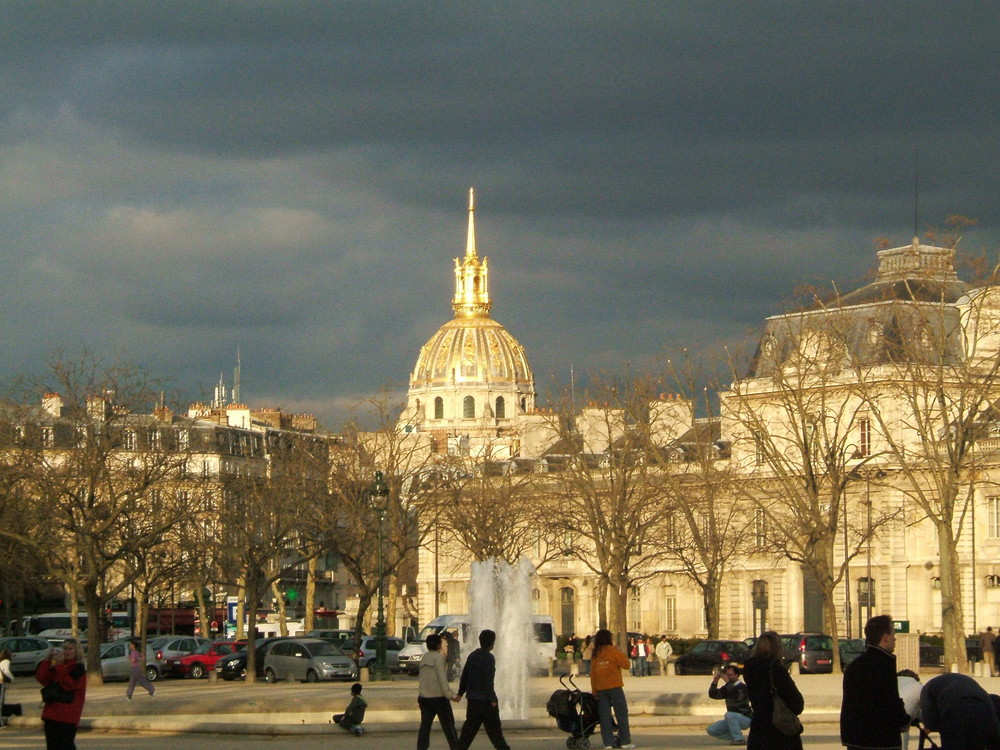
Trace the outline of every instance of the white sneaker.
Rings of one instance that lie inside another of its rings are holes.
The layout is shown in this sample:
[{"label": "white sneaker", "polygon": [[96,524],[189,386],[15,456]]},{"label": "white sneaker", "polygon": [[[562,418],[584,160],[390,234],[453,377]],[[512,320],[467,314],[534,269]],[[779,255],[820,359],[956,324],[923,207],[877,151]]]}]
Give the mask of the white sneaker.
[{"label": "white sneaker", "polygon": [[634,743],[630,743],[628,744],[622,745],[620,746],[621,750],[633,750],[637,747]]}]

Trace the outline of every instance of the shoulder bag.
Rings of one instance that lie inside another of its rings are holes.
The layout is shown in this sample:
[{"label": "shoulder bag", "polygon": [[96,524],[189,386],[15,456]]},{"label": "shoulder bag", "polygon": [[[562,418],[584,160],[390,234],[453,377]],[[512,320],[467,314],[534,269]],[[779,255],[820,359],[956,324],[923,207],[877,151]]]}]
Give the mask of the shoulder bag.
[{"label": "shoulder bag", "polygon": [[75,691],[68,691],[62,688],[57,682],[53,681],[41,688],[41,694],[42,700],[45,704],[58,703],[72,703],[75,697]]},{"label": "shoulder bag", "polygon": [[803,726],[798,716],[794,713],[777,693],[774,683],[773,668],[769,669],[770,689],[773,702],[772,721],[773,726],[783,735],[791,737],[800,735],[803,731]]}]

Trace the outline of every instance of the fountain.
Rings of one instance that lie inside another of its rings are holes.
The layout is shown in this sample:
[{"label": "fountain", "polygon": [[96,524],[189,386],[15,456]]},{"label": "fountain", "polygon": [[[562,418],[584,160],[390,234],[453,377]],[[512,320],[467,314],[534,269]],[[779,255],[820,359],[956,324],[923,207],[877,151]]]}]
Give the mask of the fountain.
[{"label": "fountain", "polygon": [[495,558],[472,563],[469,587],[470,617],[471,623],[469,643],[464,650],[468,652],[478,647],[478,634],[485,629],[493,629],[497,635],[494,652],[497,667],[495,684],[501,716],[506,719],[527,719],[527,676],[534,647],[531,599],[531,580],[535,574],[535,568],[528,559],[522,558],[516,566]]}]

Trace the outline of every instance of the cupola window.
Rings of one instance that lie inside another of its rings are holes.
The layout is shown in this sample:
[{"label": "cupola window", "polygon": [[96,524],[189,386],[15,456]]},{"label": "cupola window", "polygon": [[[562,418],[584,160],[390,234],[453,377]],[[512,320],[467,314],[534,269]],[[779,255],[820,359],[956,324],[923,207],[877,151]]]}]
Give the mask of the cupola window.
[{"label": "cupola window", "polygon": [[471,396],[466,396],[463,401],[463,418],[468,419],[475,418],[475,399]]}]

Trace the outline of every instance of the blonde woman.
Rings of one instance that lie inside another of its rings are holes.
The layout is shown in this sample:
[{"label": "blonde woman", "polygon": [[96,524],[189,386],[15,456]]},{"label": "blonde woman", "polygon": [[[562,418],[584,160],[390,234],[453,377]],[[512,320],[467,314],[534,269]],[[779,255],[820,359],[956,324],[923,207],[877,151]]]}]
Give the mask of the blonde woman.
[{"label": "blonde woman", "polygon": [[47,750],[76,750],[75,738],[80,721],[85,699],[87,680],[82,649],[76,639],[67,639],[60,648],[51,648],[46,658],[39,666],[36,673],[36,679],[44,686],[53,683],[67,693],[68,702],[55,701],[46,703],[42,713],[45,732]]}]

